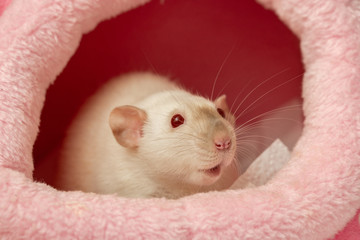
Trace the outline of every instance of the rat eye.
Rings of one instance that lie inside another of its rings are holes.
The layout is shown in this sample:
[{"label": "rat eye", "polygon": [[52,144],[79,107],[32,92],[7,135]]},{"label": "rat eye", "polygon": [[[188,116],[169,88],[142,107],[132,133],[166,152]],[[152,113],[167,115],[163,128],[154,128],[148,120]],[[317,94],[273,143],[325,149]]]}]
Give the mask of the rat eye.
[{"label": "rat eye", "polygon": [[217,112],[224,118],[225,118],[225,114],[223,110],[219,108],[217,108]]},{"label": "rat eye", "polygon": [[179,114],[175,114],[172,118],[171,120],[171,124],[173,128],[176,128],[183,124],[185,120],[183,116]]}]

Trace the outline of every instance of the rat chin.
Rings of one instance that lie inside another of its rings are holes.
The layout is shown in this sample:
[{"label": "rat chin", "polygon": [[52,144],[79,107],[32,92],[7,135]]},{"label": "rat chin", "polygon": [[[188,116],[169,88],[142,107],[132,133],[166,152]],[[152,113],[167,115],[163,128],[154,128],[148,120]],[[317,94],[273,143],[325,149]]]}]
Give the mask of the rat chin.
[{"label": "rat chin", "polygon": [[190,182],[195,185],[198,186],[209,186],[215,183],[221,178],[223,171],[223,166],[220,165],[222,164],[219,164],[214,167],[209,169],[205,169],[197,170],[196,173],[193,174],[192,178],[189,178]]}]

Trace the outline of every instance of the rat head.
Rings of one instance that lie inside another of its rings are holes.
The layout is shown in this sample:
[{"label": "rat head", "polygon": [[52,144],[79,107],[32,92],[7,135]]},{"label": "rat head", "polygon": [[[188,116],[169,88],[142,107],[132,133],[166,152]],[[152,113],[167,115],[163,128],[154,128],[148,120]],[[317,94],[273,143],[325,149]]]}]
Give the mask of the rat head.
[{"label": "rat head", "polygon": [[137,106],[121,106],[114,109],[110,116],[110,126],[117,142],[124,147],[135,152],[141,160],[152,177],[164,179],[169,181],[200,186],[211,185],[219,179],[225,167],[231,164],[234,158],[236,147],[236,139],[233,125],[234,118],[229,111],[225,95],[218,98],[213,102],[202,97],[193,95],[185,91],[176,90],[158,93],[149,97]]}]

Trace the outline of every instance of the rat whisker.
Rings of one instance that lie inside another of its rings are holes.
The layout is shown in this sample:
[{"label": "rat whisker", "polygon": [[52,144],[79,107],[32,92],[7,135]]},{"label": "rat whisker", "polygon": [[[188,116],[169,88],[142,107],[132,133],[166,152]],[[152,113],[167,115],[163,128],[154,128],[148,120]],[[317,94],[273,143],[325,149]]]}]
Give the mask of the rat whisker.
[{"label": "rat whisker", "polygon": [[237,95],[233,102],[232,103],[232,104],[229,111],[232,113],[233,112],[233,108],[235,105],[238,99],[244,91],[248,86],[249,85],[251,81],[247,81],[245,85],[243,86],[241,90]]},{"label": "rat whisker", "polygon": [[[242,166],[241,162],[238,158],[238,156],[236,153],[234,160],[233,158],[233,162],[230,164],[234,165],[238,173],[240,172]],[[231,167],[230,165],[229,167]]]},{"label": "rat whisker", "polygon": [[[265,96],[277,89],[286,84],[296,79],[301,76],[303,76],[304,73],[302,73],[298,75],[278,85],[274,87],[268,91],[263,94],[254,101],[248,106],[238,115],[239,117],[241,116],[251,107]],[[240,104],[236,110],[237,113],[237,109],[238,111]]]},{"label": "rat whisker", "polygon": [[216,83],[223,68],[225,64],[235,48],[236,44],[237,43],[233,44],[232,48],[231,49],[226,56],[221,65],[217,73],[212,87],[210,99],[213,99],[213,96],[215,88]]},{"label": "rat whisker", "polygon": [[260,138],[268,140],[274,140],[271,138],[266,136],[260,135],[249,135],[245,136],[243,138],[239,138],[238,141],[240,143],[244,140],[251,138]]},{"label": "rat whisker", "polygon": [[[291,68],[285,68],[285,69],[281,71],[276,73],[264,80],[252,89],[243,99],[238,105],[237,109],[236,109],[234,114],[235,114],[240,106],[245,102],[247,98],[251,96],[251,94],[255,92],[255,90],[256,90],[260,87],[274,78],[285,72],[289,70]],[[249,81],[248,81],[247,85],[251,82]],[[234,102],[233,105],[235,102],[234,100]],[[237,100],[237,97],[236,98]],[[232,107],[231,108],[232,110]]]},{"label": "rat whisker", "polygon": [[303,123],[295,119],[282,117],[270,117],[272,118],[267,118],[261,119],[255,122],[249,124],[244,127],[245,126],[240,126],[235,129],[236,132],[241,131],[241,130],[247,128],[245,127],[250,127],[254,126],[263,128],[267,128],[267,126],[263,123],[266,123],[272,121],[286,121],[295,123],[301,126],[302,124]]},{"label": "rat whisker", "polygon": [[[280,107],[278,108],[267,111],[256,116],[253,118],[258,118],[263,116],[277,113],[288,111],[294,111],[299,110],[300,107],[302,107],[302,104],[292,104],[294,105]],[[237,120],[239,119],[239,115],[236,119]]]},{"label": "rat whisker", "polygon": [[[260,118],[265,116],[268,115],[283,112],[288,111],[297,110],[303,105],[297,104],[294,105],[282,107],[268,111],[267,111],[256,116],[250,119],[243,123],[239,126],[236,128],[240,128],[253,121]],[[235,119],[238,120],[238,117]]]},{"label": "rat whisker", "polygon": [[237,143],[237,147],[244,147],[244,145],[249,144],[252,146],[255,146],[252,144],[260,144],[264,146],[266,146],[268,145],[264,143],[264,142],[256,140],[242,140],[241,143],[240,141],[238,145]]},{"label": "rat whisker", "polygon": [[159,72],[157,71],[153,64],[150,60],[148,56],[142,48],[141,51],[144,57],[150,66],[154,73],[158,76],[160,76]]},{"label": "rat whisker", "polygon": [[[289,68],[285,68],[285,69],[281,71],[274,74],[268,78],[261,82],[256,86],[245,96],[237,107],[235,111],[235,115],[236,114],[238,110],[244,103],[258,88],[262,86],[266,83],[283,73],[289,70]],[[276,87],[278,87],[277,85]]]},{"label": "rat whisker", "polygon": [[225,83],[227,84],[224,84],[224,85],[220,91],[218,93],[216,98],[214,99],[218,98],[225,89],[232,81],[233,80],[230,80]]}]

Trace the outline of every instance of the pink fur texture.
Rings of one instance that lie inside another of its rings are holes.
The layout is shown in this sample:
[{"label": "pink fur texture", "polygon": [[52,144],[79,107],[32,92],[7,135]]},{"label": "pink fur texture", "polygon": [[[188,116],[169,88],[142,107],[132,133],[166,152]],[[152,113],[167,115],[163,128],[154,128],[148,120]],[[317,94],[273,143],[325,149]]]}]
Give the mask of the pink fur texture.
[{"label": "pink fur texture", "polygon": [[306,73],[303,82],[305,125],[302,136],[296,146],[289,164],[267,185],[252,189],[199,194],[178,200],[152,199],[142,200],[130,199],[77,192],[60,192],[46,185],[32,181],[33,162],[32,157],[32,148],[38,131],[39,119],[47,87],[62,70],[76,49],[83,34],[91,30],[101,21],[146,2],[146,0],[12,0],[0,5],[2,14],[0,18],[0,230],[1,239],[67,239],[71,238],[90,239],[139,239],[186,239],[190,238],[213,239],[360,239],[359,217],[360,197],[360,1],[353,0],[258,0],[261,4],[273,10],[280,18],[300,39]]}]

